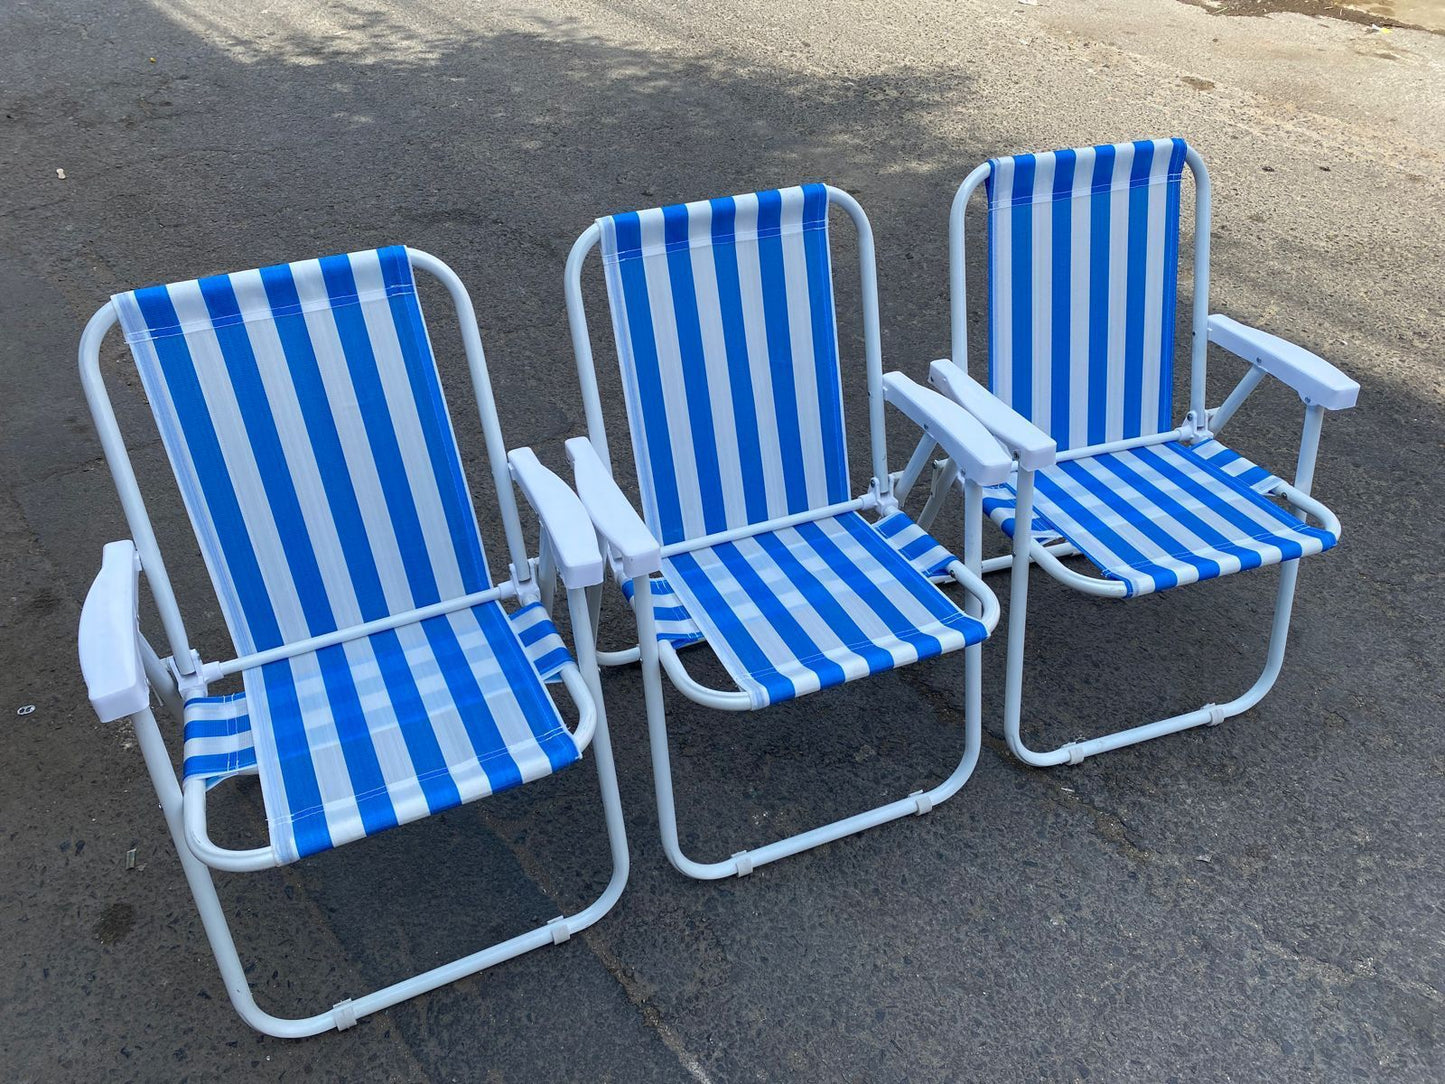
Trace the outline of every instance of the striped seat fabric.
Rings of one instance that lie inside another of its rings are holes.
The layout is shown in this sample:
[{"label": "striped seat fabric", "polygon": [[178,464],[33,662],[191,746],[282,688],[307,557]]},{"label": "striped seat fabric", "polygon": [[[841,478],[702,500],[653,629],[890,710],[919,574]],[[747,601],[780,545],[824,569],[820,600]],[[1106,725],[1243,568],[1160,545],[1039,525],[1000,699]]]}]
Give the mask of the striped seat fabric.
[{"label": "striped seat fabric", "polygon": [[[484,590],[491,581],[405,248],[394,247],[144,289],[113,298],[238,653],[247,655]],[[275,852],[284,862],[553,771],[578,756],[520,636],[498,605],[491,604],[245,671],[243,700],[197,702],[186,711],[197,737],[212,728],[244,758],[242,731],[249,728]]]},{"label": "striped seat fabric", "polygon": [[993,159],[987,179],[989,259],[989,383],[994,394],[1055,438],[1060,451],[1166,431],[1172,427],[1173,367],[1181,180],[1187,147],[1182,139],[1164,139]]},{"label": "striped seat fabric", "polygon": [[[327,662],[315,653],[264,666],[248,686],[261,692],[194,698],[185,704],[184,776],[215,780],[256,771],[255,731],[290,733],[297,730],[306,739],[280,751],[290,810],[290,832],[300,857],[458,805],[464,801],[541,777],[578,760],[581,755],[539,680],[517,681],[524,667],[536,666],[538,680],[551,676],[571,659],[541,604],[533,603],[507,618],[496,602],[396,629],[397,652],[371,638],[342,645],[354,695],[339,704],[328,689]],[[291,695],[279,703],[265,695],[277,683]],[[291,717],[277,721],[278,710]]]},{"label": "striped seat fabric", "polygon": [[602,253],[646,522],[666,544],[845,502],[850,498],[828,240],[828,200],[825,185],[810,185],[612,216],[599,220]]},{"label": "striped seat fabric", "polygon": [[[1172,442],[1058,463],[1037,473],[1033,533],[1040,542],[1063,537],[1081,551],[1108,578],[1123,582],[1130,597],[1316,554],[1337,542],[1334,534],[1306,524],[1268,497],[1280,480],[1214,439],[1192,446]],[[991,488],[985,495],[984,510],[1011,536],[1015,530],[1013,486]]]},{"label": "striped seat fabric", "polygon": [[[873,529],[901,556],[924,577],[935,582],[948,579],[948,568],[957,558],[902,512],[894,512],[872,525]],[[654,576],[650,582],[657,638],[679,648],[701,642],[705,639],[703,632],[665,576]],[[633,596],[632,580],[621,578],[620,582],[624,594],[630,602]]]},{"label": "striped seat fabric", "polygon": [[[680,616],[706,640],[756,709],[983,641],[986,627],[960,610],[873,525],[853,512],[664,558],[662,592],[674,592],[681,614],[668,613],[670,626],[659,624],[659,636],[679,642]],[[914,527],[937,551],[943,548]]]}]

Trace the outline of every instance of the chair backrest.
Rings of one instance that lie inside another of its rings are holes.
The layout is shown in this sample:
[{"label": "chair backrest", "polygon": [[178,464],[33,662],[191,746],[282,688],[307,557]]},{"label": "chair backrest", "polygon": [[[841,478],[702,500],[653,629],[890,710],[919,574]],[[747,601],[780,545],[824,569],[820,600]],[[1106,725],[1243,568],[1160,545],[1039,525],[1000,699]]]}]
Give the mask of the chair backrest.
[{"label": "chair backrest", "polygon": [[487,589],[491,580],[405,247],[393,247],[136,290],[113,298],[235,645],[243,655]]},{"label": "chair backrest", "polygon": [[829,193],[824,185],[809,185],[610,216],[599,220],[601,245],[645,518],[664,544],[736,528],[849,500],[849,487],[828,234]]},{"label": "chair backrest", "polygon": [[1173,427],[1173,368],[1181,181],[1187,148],[1183,139],[1162,139],[992,159],[987,178],[989,262],[989,384],[993,392],[1056,439],[1060,450],[1155,434]]}]

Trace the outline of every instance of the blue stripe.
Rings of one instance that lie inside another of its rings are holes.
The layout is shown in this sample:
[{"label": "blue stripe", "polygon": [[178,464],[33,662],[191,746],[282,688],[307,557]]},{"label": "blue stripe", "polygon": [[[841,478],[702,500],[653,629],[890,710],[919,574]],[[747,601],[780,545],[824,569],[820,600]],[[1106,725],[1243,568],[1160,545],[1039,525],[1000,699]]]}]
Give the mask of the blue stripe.
[{"label": "blue stripe", "polygon": [[623,254],[641,248],[640,217],[634,212],[614,216],[618,253],[617,270],[621,284],[630,340],[631,366],[636,385],[638,409],[642,416],[635,423],[643,430],[662,540],[669,543],[683,538],[681,507],[662,386],[662,381],[644,261]]},{"label": "blue stripe", "polygon": [[[186,722],[183,731],[183,740],[188,741],[194,738],[230,737],[244,733],[249,733],[251,729],[248,714],[218,719],[193,719]],[[192,704],[208,702],[210,698],[204,700],[193,700],[186,703],[188,709]]]},{"label": "blue stripe", "polygon": [[333,843],[322,802],[314,765],[301,721],[301,710],[290,660],[281,660],[262,667],[260,672],[266,703],[266,715],[269,719],[290,818],[292,839],[299,858],[330,849]]},{"label": "blue stripe", "polygon": [[1090,295],[1089,327],[1087,444],[1103,443],[1107,438],[1106,432],[1109,394],[1108,375],[1109,290],[1111,190],[1116,151],[1111,145],[1095,148],[1095,163],[1091,182],[1090,211],[1091,218],[1089,267]]},{"label": "blue stripe", "polygon": [[1142,435],[1144,359],[1143,353],[1145,304],[1147,299],[1146,280],[1149,243],[1149,177],[1155,148],[1151,141],[1135,142],[1128,200],[1128,236],[1127,240],[1124,380],[1123,437],[1127,439]]},{"label": "blue stripe", "polygon": [[[1211,547],[1239,558],[1242,570],[1260,567],[1265,557],[1258,551],[1239,545],[1133,469],[1118,455],[1098,457],[1101,465],[1126,482],[1168,514],[1171,519],[1190,531]],[[1174,556],[1189,563],[1195,563],[1191,543],[1169,536],[1167,532],[1162,532],[1172,545],[1170,549]],[[1207,574],[1201,573],[1200,580],[1220,575],[1221,570],[1217,563],[1200,557],[1196,563],[1202,568],[1213,566],[1213,571]],[[1217,498],[1205,505],[1217,514],[1219,510]],[[1270,538],[1268,544],[1277,544],[1278,539]],[[1255,536],[1254,541],[1266,541]]]},{"label": "blue stripe", "polygon": [[836,319],[832,292],[830,255],[827,228],[829,207],[826,186],[819,184],[804,185],[803,242],[807,274],[815,371],[818,392],[820,425],[825,460],[828,503],[840,503],[849,499],[849,484],[837,345]]},{"label": "blue stripe", "polygon": [[[983,625],[962,612],[945,596],[910,565],[903,561],[891,547],[856,513],[848,513],[837,517],[837,521],[850,534],[875,561],[890,571],[897,584],[905,588],[936,621],[965,633],[965,642],[977,642],[983,638]],[[860,584],[852,585],[860,594],[877,590],[870,580],[866,587]],[[891,604],[880,595],[883,604],[891,609]],[[901,613],[897,619],[903,620]]]},{"label": "blue stripe", "polygon": [[[743,479],[761,479],[763,470],[761,446],[743,313],[734,227],[737,206],[731,197],[711,200],[712,214],[711,225],[713,258],[719,295],[720,309],[741,472]],[[748,523],[760,522],[769,518],[765,488],[759,484],[743,484],[743,490]]]},{"label": "blue stripe", "polygon": [[1033,262],[1032,199],[1036,164],[1034,155],[1022,155],[1014,159],[1011,219],[1012,271],[1011,294],[1011,369],[1012,373],[1011,406],[1025,418],[1033,418],[1032,402],[1033,350],[1032,334],[1034,299],[1033,294]]},{"label": "blue stripe", "polygon": [[420,626],[436,658],[439,671],[454,702],[458,715],[493,793],[522,783],[521,773],[511,756],[472,667],[461,647],[448,614],[421,621]]},{"label": "blue stripe", "polygon": [[668,559],[670,566],[676,570],[703,607],[725,642],[753,678],[764,686],[769,703],[790,699],[796,691],[792,683],[773,668],[768,658],[703,571],[692,553],[680,553]]},{"label": "blue stripe", "polygon": [[[990,227],[987,231],[987,262],[989,289],[989,302],[986,313],[988,337],[988,387],[991,392],[998,393],[998,367],[1000,362],[996,329],[996,308],[1002,288],[996,273],[997,269],[996,232],[992,224],[995,211],[998,160],[989,160],[990,169],[985,179],[986,203],[990,210]],[[953,359],[961,363],[961,359]]]},{"label": "blue stripe", "polygon": [[[552,678],[559,671],[573,660],[569,651],[564,647],[560,646],[534,660],[534,665],[541,676],[545,679]],[[575,750],[569,750],[567,763],[572,763],[576,758]]]},{"label": "blue stripe", "polygon": [[1056,153],[1053,186],[1051,253],[1052,257],[1051,316],[1050,433],[1055,436],[1062,448],[1068,445],[1070,428],[1071,355],[1072,254],[1072,195],[1077,155],[1072,149]]},{"label": "blue stripe", "polygon": [[332,315],[355,391],[363,423],[415,607],[421,607],[442,601],[397,437],[387,406],[386,396],[363,313],[355,303],[356,285],[348,257],[335,255],[319,261],[332,307]]},{"label": "blue stripe", "polygon": [[[1132,499],[1113,487],[1076,461],[1060,464],[1061,469],[1092,494],[1104,506],[1119,514],[1123,521],[1152,542],[1171,558],[1195,568],[1200,580],[1217,577],[1222,570],[1217,562],[1194,554],[1190,546],[1175,538]],[[1096,457],[1093,461],[1129,483],[1136,480],[1113,454]],[[1158,504],[1179,521],[1179,514],[1187,514],[1182,507],[1171,501]],[[1103,524],[1096,516],[1092,521],[1084,521],[1091,534],[1098,535],[1097,527]],[[1134,566],[1159,581],[1148,569],[1162,567],[1146,560],[1143,567]]]},{"label": "blue stripe", "polygon": [[[832,587],[833,591],[846,586],[881,619],[893,635],[913,648],[919,661],[941,655],[944,647],[939,639],[920,630],[899,611],[872,579],[859,568],[816,521],[800,525],[797,529],[799,535],[828,566],[840,582]],[[883,661],[877,666],[870,664],[870,673],[891,668],[894,664],[889,653],[877,649]],[[845,530],[852,527],[847,521],[852,515],[870,535],[873,530],[854,513],[838,518]],[[887,552],[895,555],[893,562],[885,562],[884,567],[897,571],[899,562],[894,551],[884,545]],[[866,641],[868,637],[848,621],[852,634]],[[910,565],[907,574],[918,575]],[[823,594],[831,600],[831,595],[825,590]],[[899,575],[898,580],[905,581],[905,575]],[[954,613],[959,612],[949,604]]]},{"label": "blue stripe", "polygon": [[673,312],[679,339],[680,365],[687,401],[688,416],[706,533],[714,533],[726,529],[726,511],[723,485],[718,461],[716,437],[692,266],[687,209],[680,204],[663,209],[668,272],[671,286]]},{"label": "blue stripe", "polygon": [[462,595],[485,590],[490,585],[476,522],[417,296],[408,256],[403,246],[380,249],[377,254],[387,291],[389,305],[404,364],[462,581]]},{"label": "blue stripe", "polygon": [[547,757],[553,772],[559,770],[577,759],[576,747],[562,725],[558,714],[512,628],[505,612],[498,603],[492,602],[473,607],[471,613],[485,636],[494,656],[507,678],[510,694],[516,701],[535,739]]},{"label": "blue stripe", "polygon": [[[875,644],[856,624],[835,597],[840,585],[836,582],[824,584],[805,568],[776,533],[769,532],[756,536],[756,541],[843,645],[866,662],[870,674],[887,670],[894,665],[891,655]],[[844,583],[853,586],[861,577],[845,557],[841,571],[819,544],[804,533],[803,526],[816,529],[816,524],[803,524],[797,531],[828,564]]]},{"label": "blue stripe", "polygon": [[757,241],[769,367],[771,375],[773,408],[782,463],[782,472],[788,515],[809,510],[809,504],[806,485],[787,296],[786,273],[780,232],[782,196],[778,190],[757,193],[758,208]]},{"label": "blue stripe", "polygon": [[[785,643],[798,663],[816,675],[822,688],[842,683],[846,678],[841,666],[828,658],[797,621],[733,542],[712,547],[712,551],[742,590],[758,608],[761,616]],[[754,677],[759,679],[759,673],[752,671]],[[771,669],[771,664],[764,663],[767,669]],[[797,695],[795,689],[788,695]]]},{"label": "blue stripe", "polygon": [[[1101,521],[1091,512],[1066,492],[1043,471],[1036,475],[1036,484],[1040,492],[1067,515],[1087,528],[1092,536],[1108,547],[1111,552],[1120,556],[1132,568],[1150,577],[1159,590],[1177,585],[1177,575],[1171,570],[1148,561],[1140,552]],[[1100,569],[1107,569],[1111,563],[1079,546]],[[1133,595],[1136,589],[1131,582],[1124,580],[1127,595]],[[1072,467],[1074,462],[1059,464],[1060,469]]]},{"label": "blue stripe", "polygon": [[[289,265],[261,270],[260,272],[297,398],[362,621],[369,621],[388,616],[389,610],[347,461]],[[442,753],[397,635],[392,631],[368,638],[393,703],[407,748],[431,811],[460,803],[460,794],[448,773]]]},{"label": "blue stripe", "polygon": [[[1219,515],[1256,540],[1265,541],[1280,548],[1283,560],[1297,559],[1303,555],[1303,547],[1293,539],[1270,532],[1267,537],[1260,538],[1259,533],[1270,529],[1228,503],[1219,501],[1208,486],[1167,461],[1151,448],[1136,449],[1138,457],[1203,502]],[[1228,487],[1265,514],[1293,531],[1323,539],[1331,537],[1327,532],[1302,524],[1283,509],[1266,498],[1242,486]],[[1211,471],[1208,464],[1195,460],[1205,471]],[[1217,476],[1228,477],[1217,471]]]}]

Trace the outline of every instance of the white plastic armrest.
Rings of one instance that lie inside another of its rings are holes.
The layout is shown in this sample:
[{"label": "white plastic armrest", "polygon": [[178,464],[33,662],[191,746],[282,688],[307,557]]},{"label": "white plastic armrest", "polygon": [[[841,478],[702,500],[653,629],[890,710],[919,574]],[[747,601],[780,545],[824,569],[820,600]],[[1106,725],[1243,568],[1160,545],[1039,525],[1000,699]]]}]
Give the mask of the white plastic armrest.
[{"label": "white plastic armrest", "polygon": [[651,574],[661,568],[660,544],[610,475],[588,437],[577,437],[565,441],[566,452],[573,466],[576,488],[596,530],[620,560],[624,576],[630,579]]},{"label": "white plastic armrest", "polygon": [[603,564],[595,533],[586,510],[577,496],[563,480],[540,463],[531,449],[523,447],[509,452],[508,461],[513,477],[550,537],[557,567],[566,588],[581,588],[601,583],[603,576]]},{"label": "white plastic armrest", "polygon": [[1056,441],[1043,431],[970,377],[961,367],[946,358],[931,362],[929,381],[941,393],[960,405],[981,422],[993,435],[1016,455],[1022,469],[1035,470],[1054,464],[1057,452]]},{"label": "white plastic armrest", "polygon": [[1330,363],[1303,348],[1278,337],[1248,326],[1219,313],[1208,317],[1208,339],[1292,387],[1306,403],[1332,410],[1352,408],[1357,400],[1360,385]]},{"label": "white plastic armrest", "polygon": [[102,722],[111,722],[144,710],[149,705],[149,689],[140,652],[138,609],[140,563],[136,548],[130,540],[111,542],[104,547],[101,569],[86,596],[79,623],[79,653],[82,672],[87,685],[90,702]]},{"label": "white plastic armrest", "polygon": [[894,371],[883,377],[884,398],[917,424],[945,450],[968,479],[983,486],[998,484],[1008,480],[1013,459],[984,425],[960,405],[938,393],[918,384],[900,372]]}]

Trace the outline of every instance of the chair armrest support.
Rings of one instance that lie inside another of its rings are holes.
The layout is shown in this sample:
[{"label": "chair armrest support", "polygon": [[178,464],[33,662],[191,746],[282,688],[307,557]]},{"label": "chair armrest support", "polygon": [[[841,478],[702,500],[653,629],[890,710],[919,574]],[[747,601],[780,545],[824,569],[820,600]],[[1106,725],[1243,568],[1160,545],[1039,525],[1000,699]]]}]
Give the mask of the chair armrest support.
[{"label": "chair armrest support", "polygon": [[661,546],[613,479],[588,438],[576,437],[565,441],[566,452],[573,466],[576,488],[596,530],[621,562],[623,575],[629,579],[650,575],[661,568]]},{"label": "chair armrest support", "polygon": [[1305,403],[1333,410],[1350,408],[1356,404],[1360,385],[1333,365],[1316,355],[1286,340],[1248,326],[1219,313],[1208,317],[1208,341],[1225,349],[1285,383],[1296,391]]},{"label": "chair armrest support", "polygon": [[986,429],[1016,456],[1022,469],[1035,470],[1050,466],[1055,462],[1058,447],[1055,440],[969,376],[960,366],[946,358],[931,362],[929,381],[941,393],[961,406],[982,423]]},{"label": "chair armrest support", "polygon": [[569,588],[587,587],[600,583],[603,576],[603,564],[590,519],[579,498],[563,480],[540,463],[531,449],[526,447],[509,451],[507,459],[513,478],[538,516],[552,543],[555,562],[564,584]]},{"label": "chair armrest support", "polygon": [[136,547],[129,539],[107,544],[104,548],[101,569],[88,592],[81,612],[78,641],[81,670],[87,685],[90,702],[102,722],[112,722],[147,709],[150,690],[141,655],[138,616],[140,563]]},{"label": "chair armrest support", "polygon": [[884,398],[917,424],[940,445],[968,479],[983,486],[999,484],[1007,480],[1012,469],[1012,459],[999,442],[978,419],[953,400],[918,384],[900,372],[885,374],[883,381]]}]

